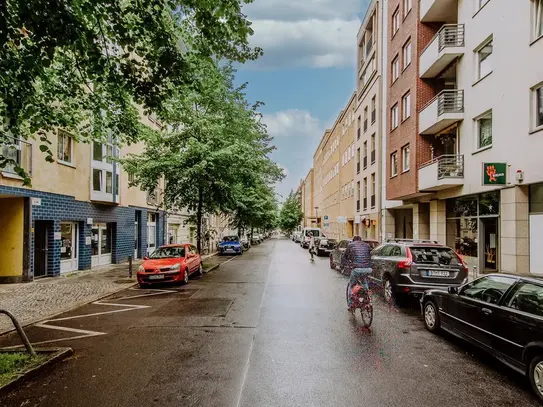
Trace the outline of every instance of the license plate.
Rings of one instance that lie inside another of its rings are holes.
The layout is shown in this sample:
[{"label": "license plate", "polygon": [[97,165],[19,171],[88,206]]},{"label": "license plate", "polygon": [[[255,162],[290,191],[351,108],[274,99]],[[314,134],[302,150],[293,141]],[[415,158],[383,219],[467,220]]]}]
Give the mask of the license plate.
[{"label": "license plate", "polygon": [[431,277],[449,277],[449,272],[447,271],[433,270],[430,270],[426,271],[426,276]]},{"label": "license plate", "polygon": [[164,275],[158,274],[160,275],[153,275],[149,276],[149,279],[152,280],[157,280],[164,279]]}]

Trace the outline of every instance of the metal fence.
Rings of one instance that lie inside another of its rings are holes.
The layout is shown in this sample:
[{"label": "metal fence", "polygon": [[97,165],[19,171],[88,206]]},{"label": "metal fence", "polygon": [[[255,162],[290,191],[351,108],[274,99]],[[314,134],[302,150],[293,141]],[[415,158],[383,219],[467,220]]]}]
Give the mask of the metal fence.
[{"label": "metal fence", "polygon": [[437,32],[439,52],[448,47],[460,47],[464,46],[464,37],[465,29],[463,24],[446,24]]},{"label": "metal fence", "polygon": [[438,116],[442,115],[446,113],[462,113],[464,110],[464,90],[444,90],[437,95],[438,105]]}]

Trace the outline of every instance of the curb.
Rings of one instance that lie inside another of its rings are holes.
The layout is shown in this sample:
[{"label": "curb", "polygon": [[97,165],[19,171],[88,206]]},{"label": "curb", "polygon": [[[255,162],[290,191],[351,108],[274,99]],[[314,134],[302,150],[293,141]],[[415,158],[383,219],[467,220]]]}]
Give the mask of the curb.
[{"label": "curb", "polygon": [[[53,318],[65,313],[70,312],[76,309],[88,304],[92,302],[98,301],[105,298],[125,290],[133,287],[138,284],[136,280],[135,282],[115,290],[108,293],[98,295],[82,301],[70,307],[65,309],[46,316],[41,316],[37,318],[27,321],[21,323],[21,327],[24,328],[42,321]],[[11,329],[0,331],[0,337],[16,330],[12,327]]]},{"label": "curb", "polygon": [[3,386],[0,387],[0,398],[6,395],[29,380],[36,377],[50,369],[50,368],[73,354],[73,349],[66,347],[62,348],[35,349],[38,354],[51,353],[55,355],[40,365],[25,372]]},{"label": "curb", "polygon": [[207,270],[205,270],[205,274],[207,274],[218,268],[219,268],[220,264],[217,264],[211,267]]}]

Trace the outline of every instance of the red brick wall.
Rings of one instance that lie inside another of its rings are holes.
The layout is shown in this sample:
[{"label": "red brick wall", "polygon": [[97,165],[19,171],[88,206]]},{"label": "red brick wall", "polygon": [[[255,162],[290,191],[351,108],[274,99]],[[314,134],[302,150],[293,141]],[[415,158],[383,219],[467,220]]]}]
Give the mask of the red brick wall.
[{"label": "red brick wall", "polygon": [[[385,82],[388,88],[387,111],[388,118],[387,123],[387,172],[386,176],[387,188],[387,199],[396,199],[417,193],[417,168],[416,164],[417,140],[417,111],[418,107],[417,92],[418,66],[418,15],[419,1],[413,1],[413,7],[407,16],[403,19],[403,0],[389,0],[388,5],[388,53],[387,58],[388,68],[388,77]],[[411,117],[403,122],[401,120],[401,99],[409,90],[411,94]],[[402,49],[409,37],[411,38],[412,54],[412,61],[405,71],[401,71],[402,67]],[[409,142],[411,157],[410,170],[401,174],[401,148]],[[391,130],[390,110],[397,102],[400,108],[400,124],[398,128]],[[392,77],[391,64],[396,55],[400,55],[400,77],[395,83],[391,85]],[[400,9],[400,29],[392,38],[392,16],[398,5]],[[396,150],[398,154],[398,175],[390,179],[391,171],[390,156]]]}]

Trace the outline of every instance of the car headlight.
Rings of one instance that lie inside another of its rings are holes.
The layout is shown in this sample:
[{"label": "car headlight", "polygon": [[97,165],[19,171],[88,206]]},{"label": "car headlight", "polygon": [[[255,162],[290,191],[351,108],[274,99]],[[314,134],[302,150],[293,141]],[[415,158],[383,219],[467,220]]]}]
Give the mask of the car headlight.
[{"label": "car headlight", "polygon": [[180,266],[182,266],[178,263],[170,267],[170,271],[176,271],[180,270]]},{"label": "car headlight", "polygon": [[145,272],[145,270],[143,266],[141,264],[138,269],[138,272]]}]

